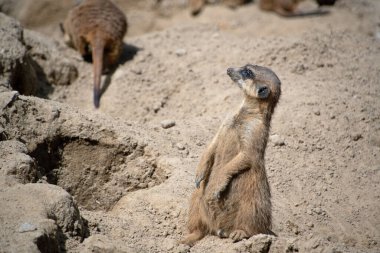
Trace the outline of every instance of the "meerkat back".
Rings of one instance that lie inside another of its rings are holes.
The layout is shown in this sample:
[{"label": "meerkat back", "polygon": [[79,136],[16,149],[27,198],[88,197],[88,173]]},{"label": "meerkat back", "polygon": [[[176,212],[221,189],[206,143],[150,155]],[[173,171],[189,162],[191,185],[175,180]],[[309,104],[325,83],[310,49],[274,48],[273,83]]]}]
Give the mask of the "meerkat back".
[{"label": "meerkat back", "polygon": [[127,30],[127,21],[123,12],[109,0],[86,0],[70,11],[64,23],[64,31],[67,35],[70,44],[79,51],[84,58],[92,57],[94,68],[94,103],[96,108],[99,108],[100,92],[100,87],[101,77],[104,67],[108,68],[115,65],[118,61],[122,50],[123,42],[123,38]]},{"label": "meerkat back", "polygon": [[[69,35],[71,39],[75,40],[76,37],[81,37],[86,38],[90,33],[98,32],[106,34],[115,40],[121,40],[125,36],[127,29],[127,21],[123,12],[109,0],[86,0],[70,11],[65,21],[64,27],[65,31]],[[79,44],[75,44],[74,40],[74,47],[79,50]]]}]

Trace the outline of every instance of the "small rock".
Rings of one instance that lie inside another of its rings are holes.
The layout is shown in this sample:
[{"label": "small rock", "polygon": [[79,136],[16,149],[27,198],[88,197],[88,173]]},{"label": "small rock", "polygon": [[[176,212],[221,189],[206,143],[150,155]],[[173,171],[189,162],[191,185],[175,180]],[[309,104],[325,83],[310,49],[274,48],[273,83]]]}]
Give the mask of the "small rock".
[{"label": "small rock", "polygon": [[275,239],[275,237],[273,236],[261,234],[259,234],[254,236],[253,236],[247,240],[252,242],[251,246],[248,248],[248,252],[257,252],[268,253],[270,249],[272,243]]},{"label": "small rock", "polygon": [[321,212],[323,212],[321,208],[318,207],[314,209],[314,212],[319,215],[323,213]]},{"label": "small rock", "polygon": [[318,248],[320,244],[319,241],[317,241],[313,243],[312,248],[314,249]]},{"label": "small rock", "polygon": [[196,144],[198,146],[203,146],[205,144],[201,141],[197,141]]},{"label": "small rock", "polygon": [[190,252],[190,246],[182,244],[179,244],[175,250],[174,252],[179,253],[186,253]]},{"label": "small rock", "polygon": [[141,75],[142,74],[142,70],[138,68],[134,68],[136,69],[131,69],[131,72],[135,73],[137,75]]},{"label": "small rock", "polygon": [[18,232],[21,233],[33,231],[37,230],[37,227],[34,225],[30,223],[23,223],[23,225],[22,223],[18,229]]},{"label": "small rock", "polygon": [[306,70],[308,70],[309,69],[307,65],[301,64],[297,64],[292,70],[292,72],[298,74],[302,74],[306,72]]},{"label": "small rock", "polygon": [[321,115],[320,110],[314,110],[313,112],[316,116],[320,116]]},{"label": "small rock", "polygon": [[352,135],[351,138],[353,141],[357,141],[363,138],[363,136],[359,133]]},{"label": "small rock", "polygon": [[275,134],[276,135],[272,135],[270,138],[270,139],[273,143],[274,146],[284,146],[285,144],[285,142],[279,135]]},{"label": "small rock", "polygon": [[[179,217],[180,212],[176,210],[175,210],[173,211],[172,211],[171,215],[176,218]],[[175,224],[174,225],[175,227]]]},{"label": "small rock", "polygon": [[156,113],[161,109],[162,105],[161,103],[158,103],[153,106],[153,111]]},{"label": "small rock", "polygon": [[243,240],[242,243],[244,244],[245,248],[248,248],[252,246],[253,242],[250,240]]},{"label": "small rock", "polygon": [[144,189],[148,187],[148,184],[143,182],[139,184],[138,183],[138,187],[142,189]]},{"label": "small rock", "polygon": [[176,146],[178,150],[185,150],[185,146],[181,143],[177,143]]},{"label": "small rock", "polygon": [[167,129],[172,127],[176,125],[174,124],[176,124],[174,120],[165,120],[161,121],[161,124],[162,128]]},{"label": "small rock", "polygon": [[176,55],[180,57],[181,56],[183,56],[187,54],[187,50],[185,49],[177,49],[175,52]]}]

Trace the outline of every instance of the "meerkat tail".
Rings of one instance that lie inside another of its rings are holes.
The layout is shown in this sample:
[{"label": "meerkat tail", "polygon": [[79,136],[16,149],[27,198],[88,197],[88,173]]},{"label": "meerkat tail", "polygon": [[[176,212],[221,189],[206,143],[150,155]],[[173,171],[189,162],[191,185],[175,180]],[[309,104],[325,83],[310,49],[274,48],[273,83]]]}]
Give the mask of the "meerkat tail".
[{"label": "meerkat tail", "polygon": [[99,108],[100,102],[100,89],[101,79],[103,68],[103,64],[104,48],[105,44],[104,40],[97,38],[95,38],[95,39],[92,46],[92,54],[94,73],[94,104],[96,108]]}]

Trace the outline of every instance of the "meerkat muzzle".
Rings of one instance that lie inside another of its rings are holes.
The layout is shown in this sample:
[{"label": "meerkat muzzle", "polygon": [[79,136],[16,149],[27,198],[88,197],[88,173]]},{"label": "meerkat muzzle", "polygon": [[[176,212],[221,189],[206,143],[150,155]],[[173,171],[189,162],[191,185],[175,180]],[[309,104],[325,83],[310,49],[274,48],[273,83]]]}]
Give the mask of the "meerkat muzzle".
[{"label": "meerkat muzzle", "polygon": [[227,71],[227,73],[234,82],[237,82],[242,79],[242,77],[239,70],[241,69],[237,68],[228,68]]}]

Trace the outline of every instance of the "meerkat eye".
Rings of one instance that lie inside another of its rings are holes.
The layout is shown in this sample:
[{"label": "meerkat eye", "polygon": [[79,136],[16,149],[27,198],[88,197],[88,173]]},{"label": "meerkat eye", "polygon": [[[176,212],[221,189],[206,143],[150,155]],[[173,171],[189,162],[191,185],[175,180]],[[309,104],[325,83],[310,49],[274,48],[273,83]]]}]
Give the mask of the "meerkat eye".
[{"label": "meerkat eye", "polygon": [[252,79],[254,78],[254,74],[253,73],[250,69],[246,68],[244,68],[244,69],[240,71],[241,75],[244,80],[247,79]]},{"label": "meerkat eye", "polygon": [[258,91],[258,97],[263,98],[267,98],[269,94],[269,90],[268,87],[264,86],[260,87],[259,86],[257,93]]},{"label": "meerkat eye", "polygon": [[113,50],[109,47],[105,47],[104,49],[104,53],[107,54],[111,52]]}]

